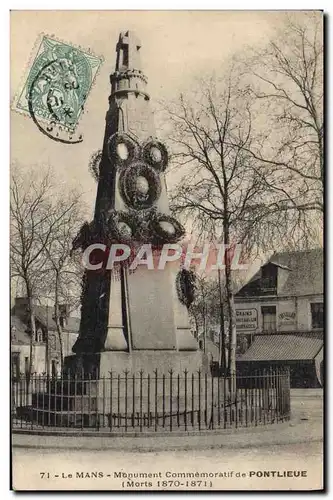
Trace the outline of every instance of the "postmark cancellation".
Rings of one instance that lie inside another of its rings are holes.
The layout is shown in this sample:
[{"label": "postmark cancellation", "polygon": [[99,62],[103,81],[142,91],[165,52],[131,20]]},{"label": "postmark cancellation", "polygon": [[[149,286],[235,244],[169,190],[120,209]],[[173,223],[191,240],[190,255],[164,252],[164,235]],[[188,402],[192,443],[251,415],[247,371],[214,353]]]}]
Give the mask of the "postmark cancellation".
[{"label": "postmark cancellation", "polygon": [[38,122],[48,124],[50,131],[55,127],[61,127],[69,132],[74,132],[98,71],[103,59],[68,43],[61,42],[52,37],[43,35],[40,42],[37,46],[37,52],[30,67],[27,77],[17,95],[12,107],[16,111],[28,115]]}]

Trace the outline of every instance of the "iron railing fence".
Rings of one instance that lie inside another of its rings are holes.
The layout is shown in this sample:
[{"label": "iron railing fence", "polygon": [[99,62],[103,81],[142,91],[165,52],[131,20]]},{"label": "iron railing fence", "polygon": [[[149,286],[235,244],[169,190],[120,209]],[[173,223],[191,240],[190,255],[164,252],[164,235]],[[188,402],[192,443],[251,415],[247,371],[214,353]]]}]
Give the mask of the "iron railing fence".
[{"label": "iron railing fence", "polygon": [[212,377],[208,374],[200,372],[176,374],[171,371],[167,374],[159,374],[157,370],[152,374],[114,373],[110,372],[108,376],[97,379],[90,375],[76,376],[68,375],[54,378],[38,375],[17,378],[11,385],[12,428],[41,429],[58,428],[100,430],[115,432],[172,431],[211,430],[255,426],[280,422],[290,419],[290,393],[289,372],[284,369],[278,369],[234,378],[226,377]]}]

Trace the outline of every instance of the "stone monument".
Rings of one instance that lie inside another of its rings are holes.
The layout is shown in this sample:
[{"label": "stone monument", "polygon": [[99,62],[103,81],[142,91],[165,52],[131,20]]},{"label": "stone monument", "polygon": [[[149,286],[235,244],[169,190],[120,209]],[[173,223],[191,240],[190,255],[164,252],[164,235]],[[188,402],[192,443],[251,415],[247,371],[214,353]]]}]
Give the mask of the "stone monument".
[{"label": "stone monument", "polygon": [[[180,223],[170,215],[166,188],[165,173],[169,158],[167,149],[163,143],[155,137],[154,123],[147,86],[147,79],[141,69],[140,54],[141,44],[133,32],[128,31],[120,34],[116,49],[117,54],[115,71],[110,77],[111,86],[102,153],[99,166],[98,183],[94,220],[83,227],[74,245],[85,250],[93,243],[113,243],[128,244],[131,248],[148,243],[160,248],[163,244],[179,242],[185,233]],[[175,275],[169,263],[163,269],[149,269],[144,265],[139,265],[133,272],[125,265],[97,271],[86,271],[83,285],[80,334],[73,348],[75,354],[65,359],[64,369],[72,373],[80,371],[102,377],[113,371],[134,373],[141,371],[148,373],[158,370],[167,373],[171,370],[176,373],[193,372],[207,369],[207,357],[198,349],[198,343],[191,334],[187,309],[177,294]]]}]

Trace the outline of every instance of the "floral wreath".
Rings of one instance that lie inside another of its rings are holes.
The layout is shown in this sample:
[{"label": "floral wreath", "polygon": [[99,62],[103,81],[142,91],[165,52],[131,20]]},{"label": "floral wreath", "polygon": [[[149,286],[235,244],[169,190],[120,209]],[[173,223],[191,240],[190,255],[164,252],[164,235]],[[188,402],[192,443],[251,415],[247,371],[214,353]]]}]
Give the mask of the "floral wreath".
[{"label": "floral wreath", "polygon": [[[150,220],[149,227],[153,237],[154,242],[158,244],[165,243],[174,243],[180,240],[184,236],[185,232],[184,227],[173,217],[165,214],[157,214]],[[168,231],[164,230],[160,223],[163,222],[167,222],[174,226],[174,232],[170,234]]]},{"label": "floral wreath", "polygon": [[[107,145],[109,160],[114,164],[121,167],[126,167],[136,159],[137,159],[139,150],[139,146],[128,134],[122,133],[114,133],[108,140],[108,145]],[[124,144],[128,152],[128,156],[124,159],[119,156],[117,149],[120,144]]]},{"label": "floral wreath", "polygon": [[[130,243],[135,240],[136,234],[138,230],[138,222],[135,216],[129,212],[119,211],[113,210],[108,220],[108,224],[109,234],[112,240],[115,240],[121,243]],[[132,233],[128,236],[121,231],[120,226],[119,228],[120,223],[125,223],[130,229]]]},{"label": "floral wreath", "polygon": [[[168,162],[168,153],[167,149],[164,144],[157,140],[153,139],[146,143],[143,147],[143,151],[142,155],[145,162],[146,162],[152,166],[156,169],[161,172],[165,170],[167,166]],[[153,150],[156,149],[161,153],[161,160],[154,158]]]},{"label": "floral wreath", "polygon": [[[131,165],[122,171],[119,178],[120,191],[123,198],[128,205],[136,209],[143,209],[150,208],[160,196],[161,192],[161,183],[159,175],[152,167],[142,162],[136,162]],[[140,198],[140,196],[137,192],[137,188],[136,183],[139,176],[146,178],[149,188],[146,198]]]},{"label": "floral wreath", "polygon": [[195,273],[191,270],[181,269],[178,273],[176,277],[176,283],[177,295],[180,302],[188,308],[193,302],[195,298],[196,286],[196,277]]},{"label": "floral wreath", "polygon": [[88,168],[93,177],[96,181],[97,182],[99,181],[100,171],[100,164],[102,157],[102,150],[100,149],[93,153],[89,162]]}]

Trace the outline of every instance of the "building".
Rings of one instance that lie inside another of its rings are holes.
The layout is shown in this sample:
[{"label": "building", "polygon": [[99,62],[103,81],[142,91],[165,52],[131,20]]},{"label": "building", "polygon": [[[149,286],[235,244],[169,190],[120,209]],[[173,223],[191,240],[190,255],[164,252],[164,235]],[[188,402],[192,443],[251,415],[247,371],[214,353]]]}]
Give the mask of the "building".
[{"label": "building", "polygon": [[[39,305],[35,305],[36,338],[33,339],[32,350],[32,372],[38,374],[47,373],[55,375],[60,373],[60,347],[59,338],[54,317],[54,307]],[[11,312],[11,353],[12,375],[15,379],[21,374],[25,374],[29,372],[30,355],[30,345],[31,337],[29,324],[28,301],[25,297],[20,297],[15,299],[15,304]],[[64,357],[72,353],[72,347],[77,338],[80,322],[79,318],[72,316],[68,313],[68,308],[64,305],[60,308],[61,314],[60,319],[63,332],[62,339]]]},{"label": "building", "polygon": [[275,253],[235,295],[238,360],[238,369],[242,371],[249,369],[279,365],[288,365],[291,371],[292,385],[297,386],[312,386],[323,382],[323,338],[324,316],[323,253],[323,248],[308,251]]}]

